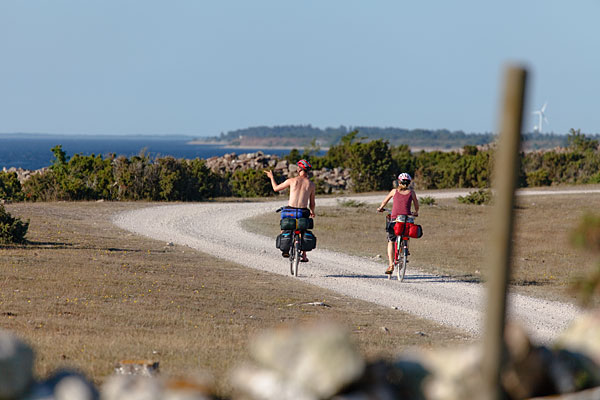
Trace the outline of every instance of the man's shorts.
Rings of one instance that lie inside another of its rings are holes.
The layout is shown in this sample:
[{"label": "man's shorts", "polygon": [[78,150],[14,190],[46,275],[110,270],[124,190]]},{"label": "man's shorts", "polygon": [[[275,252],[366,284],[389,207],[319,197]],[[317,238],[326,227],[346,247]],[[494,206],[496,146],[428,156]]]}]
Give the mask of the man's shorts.
[{"label": "man's shorts", "polygon": [[309,218],[310,216],[310,210],[307,208],[299,208],[287,206],[282,209],[281,214],[281,219],[288,218]]}]

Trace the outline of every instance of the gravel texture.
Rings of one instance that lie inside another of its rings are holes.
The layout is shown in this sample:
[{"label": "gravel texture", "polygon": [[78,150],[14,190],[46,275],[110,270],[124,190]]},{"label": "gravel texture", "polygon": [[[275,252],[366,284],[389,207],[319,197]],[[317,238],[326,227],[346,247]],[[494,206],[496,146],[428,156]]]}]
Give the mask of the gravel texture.
[{"label": "gravel texture", "polygon": [[[485,292],[482,284],[461,282],[417,270],[409,263],[404,281],[390,280],[382,273],[385,268],[381,261],[347,255],[317,248],[309,253],[310,263],[300,263],[299,277],[291,277],[289,269],[289,263],[275,247],[275,239],[248,232],[241,227],[241,220],[263,213],[273,212],[273,218],[280,218],[273,210],[285,204],[280,200],[276,202],[244,203],[203,203],[157,206],[117,214],[113,220],[117,226],[135,233],[163,241],[177,243],[249,267],[281,275],[283,279],[298,279],[349,296],[399,310],[477,335],[481,332]],[[581,311],[573,305],[513,294],[509,298],[509,316],[525,327],[535,341],[545,343],[552,341]],[[435,198],[463,196],[469,192],[454,192],[426,193]],[[531,191],[521,191],[519,195],[538,194],[547,195],[564,194],[565,191]],[[382,196],[353,197],[369,203],[380,203]],[[317,199],[317,205],[336,205],[336,198]],[[573,190],[568,193],[581,193],[590,191]],[[318,217],[314,222],[318,227]]]}]

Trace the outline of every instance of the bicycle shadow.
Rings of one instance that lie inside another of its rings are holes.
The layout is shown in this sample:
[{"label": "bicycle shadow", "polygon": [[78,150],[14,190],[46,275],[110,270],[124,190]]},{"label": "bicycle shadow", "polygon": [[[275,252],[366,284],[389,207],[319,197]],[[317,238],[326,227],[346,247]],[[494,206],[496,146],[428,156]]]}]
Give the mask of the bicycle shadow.
[{"label": "bicycle shadow", "polygon": [[387,276],[383,276],[379,274],[378,275],[358,274],[326,274],[328,275],[324,275],[324,277],[329,278],[353,278],[372,279],[387,279]]},{"label": "bicycle shadow", "polygon": [[[457,282],[457,280],[449,277],[418,274],[416,275],[410,275],[406,274],[403,282],[426,283],[440,283]],[[323,277],[357,279],[355,278],[368,279],[379,279],[388,280],[388,276],[381,274],[374,275],[366,274],[328,274]],[[396,275],[393,275],[392,280],[397,280]]]},{"label": "bicycle shadow", "polygon": [[456,280],[449,277],[440,276],[426,275],[410,275],[406,274],[403,281],[427,282],[425,283],[443,283],[456,282]]}]

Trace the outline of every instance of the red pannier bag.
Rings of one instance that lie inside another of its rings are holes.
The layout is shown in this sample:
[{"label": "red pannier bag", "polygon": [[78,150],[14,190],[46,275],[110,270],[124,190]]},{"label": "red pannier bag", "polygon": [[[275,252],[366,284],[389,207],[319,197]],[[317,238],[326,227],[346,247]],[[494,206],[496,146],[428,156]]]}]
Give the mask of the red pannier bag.
[{"label": "red pannier bag", "polygon": [[401,235],[405,237],[415,238],[419,238],[423,236],[422,227],[419,225],[408,222],[405,223],[401,222],[396,222],[394,226],[394,232],[397,236]]}]

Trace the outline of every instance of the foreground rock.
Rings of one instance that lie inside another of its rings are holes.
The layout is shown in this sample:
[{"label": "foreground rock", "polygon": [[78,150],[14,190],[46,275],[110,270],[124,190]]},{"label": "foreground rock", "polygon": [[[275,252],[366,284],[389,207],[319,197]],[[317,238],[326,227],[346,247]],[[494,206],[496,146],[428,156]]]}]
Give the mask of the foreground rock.
[{"label": "foreground rock", "polygon": [[[326,400],[390,400],[397,399],[442,400],[481,399],[483,352],[480,344],[439,350],[419,350],[402,355],[396,359],[365,362],[345,330],[329,323],[267,330],[250,343],[250,361],[232,371],[233,400]],[[138,399],[199,400],[216,399],[210,374],[198,372],[185,379],[162,376],[158,373],[158,361],[121,361],[114,375],[106,379],[99,392],[86,378],[76,372],[62,371],[43,381],[35,381],[32,374],[33,352],[29,346],[8,332],[0,330],[0,399],[53,400],[125,400]],[[600,399],[600,315],[598,311],[578,318],[551,347],[538,346],[531,342],[525,331],[513,324],[506,327],[507,361],[501,375],[502,389],[506,399],[552,398],[568,400]]]},{"label": "foreground rock", "polygon": [[33,376],[32,372],[34,359],[34,354],[30,347],[25,343],[9,332],[0,329],[0,399],[4,399],[17,398],[23,395],[26,390],[33,382]]},{"label": "foreground rock", "polygon": [[235,371],[233,375],[233,385],[243,397],[266,399],[316,399],[329,398],[362,376],[366,364],[350,340],[347,332],[334,325],[323,325],[283,328],[264,333],[253,341],[250,348],[252,363]]}]

